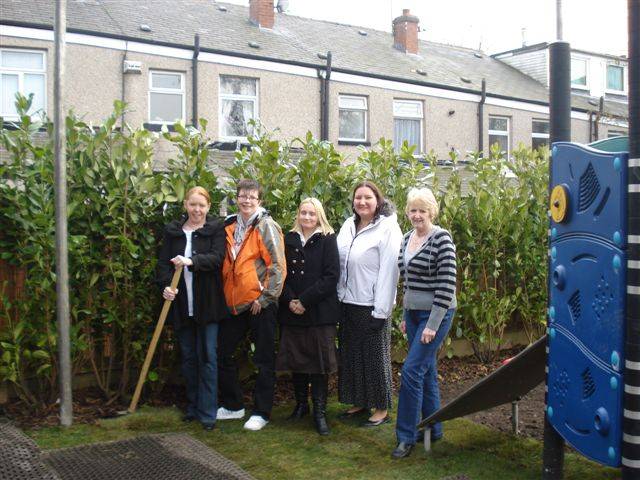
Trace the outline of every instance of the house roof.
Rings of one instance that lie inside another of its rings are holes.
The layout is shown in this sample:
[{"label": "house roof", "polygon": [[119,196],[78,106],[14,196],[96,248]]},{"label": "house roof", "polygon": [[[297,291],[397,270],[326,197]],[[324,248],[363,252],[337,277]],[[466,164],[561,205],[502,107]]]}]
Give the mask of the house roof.
[{"label": "house roof", "polygon": [[[544,50],[548,48],[551,42],[542,42],[537,44],[527,45],[513,49],[492,54],[491,57],[498,58],[508,55],[516,55],[540,50]],[[628,62],[627,57],[599,52],[584,50],[581,49],[571,48],[571,51],[587,55],[605,58],[624,62]]]},{"label": "house roof", "polygon": [[[548,90],[537,81],[504,62],[470,49],[420,40],[418,55],[403,53],[393,47],[393,37],[391,33],[354,26],[293,16],[276,12],[274,29],[260,29],[250,22],[248,7],[205,0],[146,0],[142,3],[123,0],[67,0],[67,27],[69,31],[128,39],[159,44],[192,47],[195,33],[200,34],[200,46],[202,50],[310,66],[322,67],[325,63],[317,54],[332,51],[332,69],[338,71],[476,93],[480,92],[482,78],[486,79],[488,96],[548,104]],[[2,0],[0,23],[46,28],[52,28],[54,21],[54,3],[49,0]],[[606,109],[610,114],[627,117],[626,105],[607,102]],[[573,107],[582,110],[593,110],[586,97],[573,98]],[[151,30],[147,32],[140,29],[141,24],[149,25]],[[248,45],[252,42],[260,46],[258,50]],[[426,76],[419,74],[416,70],[426,71]]]}]

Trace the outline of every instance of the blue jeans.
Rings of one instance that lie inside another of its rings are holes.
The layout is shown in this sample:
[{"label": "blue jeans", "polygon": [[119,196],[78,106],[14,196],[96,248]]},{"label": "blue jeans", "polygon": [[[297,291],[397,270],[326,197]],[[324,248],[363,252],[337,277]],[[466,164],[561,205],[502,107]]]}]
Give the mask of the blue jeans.
[{"label": "blue jeans", "polygon": [[216,423],[217,407],[217,345],[218,323],[210,323],[206,325],[198,325],[190,321],[184,323],[177,332],[178,339],[181,351],[181,366],[182,374],[185,380],[188,403],[187,414],[193,416],[204,424],[212,424]]},{"label": "blue jeans", "polygon": [[[427,344],[421,343],[421,336],[429,317],[430,311],[414,310],[404,310],[404,317],[409,347],[408,354],[402,369],[401,384],[399,396],[396,429],[397,441],[409,444],[415,444],[417,440],[417,426],[421,419],[429,416],[440,408],[440,397],[437,376],[437,353],[440,346],[446,337],[451,326],[455,309],[449,309],[442,321],[433,340]],[[431,437],[439,439],[442,435],[442,426],[439,422],[432,426]]]}]

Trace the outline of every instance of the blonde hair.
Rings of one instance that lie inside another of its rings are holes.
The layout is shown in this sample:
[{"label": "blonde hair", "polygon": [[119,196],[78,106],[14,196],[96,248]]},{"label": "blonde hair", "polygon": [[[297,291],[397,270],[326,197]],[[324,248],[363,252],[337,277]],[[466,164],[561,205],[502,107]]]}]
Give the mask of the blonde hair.
[{"label": "blonde hair", "polygon": [[188,190],[184,198],[185,203],[193,194],[198,194],[202,196],[206,199],[208,205],[211,205],[210,195],[206,189],[200,186],[195,186]]},{"label": "blonde hair", "polygon": [[433,222],[439,213],[439,206],[433,193],[430,189],[425,187],[426,188],[413,188],[408,192],[405,212],[408,216],[411,207],[414,206],[422,208],[428,212]]},{"label": "blonde hair", "polygon": [[334,230],[328,222],[324,209],[320,201],[314,197],[308,197],[301,201],[296,212],[296,216],[292,230],[298,233],[303,234],[302,228],[299,222],[299,215],[302,205],[307,204],[311,204],[315,209],[318,220],[318,225],[323,235],[334,234]]}]

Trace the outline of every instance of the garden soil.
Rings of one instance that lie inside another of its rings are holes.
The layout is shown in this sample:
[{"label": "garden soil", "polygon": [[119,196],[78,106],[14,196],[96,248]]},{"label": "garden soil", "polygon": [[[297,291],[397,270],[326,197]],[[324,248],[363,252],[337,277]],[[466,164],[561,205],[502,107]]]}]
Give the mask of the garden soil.
[{"label": "garden soil", "polygon": [[[439,377],[443,405],[465,391],[475,383],[499,367],[502,361],[517,354],[518,349],[500,352],[495,361],[485,365],[472,357],[443,358],[439,362]],[[96,389],[84,389],[74,392],[74,422],[79,423],[94,423],[98,420],[117,416],[119,411],[124,411],[129,405],[125,403],[113,403],[108,406]],[[542,384],[519,401],[519,430],[521,435],[542,440],[544,420],[544,385]],[[19,402],[12,402],[4,407],[0,406],[1,411],[23,428],[38,428],[58,425],[58,406],[54,405],[37,412],[31,412]],[[504,432],[512,432],[511,404],[508,404],[468,416],[470,420]],[[173,406],[184,407],[183,389],[179,386],[167,386],[159,393],[152,396],[154,397],[143,402],[156,407]],[[276,392],[276,404],[284,404],[292,401],[293,395],[288,375],[278,376]],[[394,388],[398,390],[401,364],[394,364]],[[251,380],[245,383],[245,396],[249,403],[251,396]],[[335,394],[337,381],[334,375],[330,382],[330,390]]]}]

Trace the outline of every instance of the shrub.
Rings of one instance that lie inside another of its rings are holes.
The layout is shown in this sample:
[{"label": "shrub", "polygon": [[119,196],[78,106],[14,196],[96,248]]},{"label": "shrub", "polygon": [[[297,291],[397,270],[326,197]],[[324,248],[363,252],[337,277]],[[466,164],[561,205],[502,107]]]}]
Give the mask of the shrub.
[{"label": "shrub", "polygon": [[[310,195],[319,198],[336,230],[351,213],[350,196],[354,184],[361,179],[372,179],[396,206],[403,231],[411,227],[403,212],[409,188],[430,183],[441,205],[440,224],[451,231],[459,253],[459,305],[455,328],[456,335],[471,340],[477,355],[486,360],[500,344],[506,328],[518,321],[532,340],[542,333],[546,300],[546,234],[547,156],[521,148],[515,151],[511,161],[494,149],[489,157],[471,156],[470,194],[463,196],[461,168],[456,152],[451,154],[453,171],[444,185],[437,176],[435,154],[428,155],[422,163],[414,158],[414,148],[405,144],[396,152],[390,140],[381,139],[372,149],[363,149],[354,163],[347,165],[331,143],[315,139],[310,133],[289,143],[276,140],[258,124],[255,136],[249,138],[249,147],[237,152],[224,185],[209,168],[211,162],[206,120],[201,120],[197,129],[179,124],[159,134],[116,124],[126,106],[115,101],[113,114],[97,129],[72,114],[66,118],[72,351],[74,371],[91,369],[108,402],[125,395],[130,385],[129,372],[140,364],[152,331],[161,295],[152,287],[160,228],[182,212],[181,201],[189,188],[199,183],[210,191],[215,212],[222,200],[235,198],[235,182],[248,176],[259,181],[265,189],[264,204],[286,232],[291,226],[300,200]],[[39,407],[55,399],[57,380],[56,317],[53,168],[54,164],[51,125],[45,118],[33,119],[26,115],[31,99],[18,98],[19,121],[14,129],[2,128],[0,139],[9,159],[0,165],[0,213],[4,221],[0,241],[2,259],[27,271],[22,298],[10,304],[6,284],[0,290],[2,305],[0,312],[0,380],[10,381],[25,402]],[[160,138],[172,145],[176,153],[163,172],[152,171],[154,147]],[[168,370],[161,354],[148,378],[159,379],[158,371]],[[401,308],[395,308],[394,325],[399,324]],[[404,341],[394,327],[394,341]]]}]

